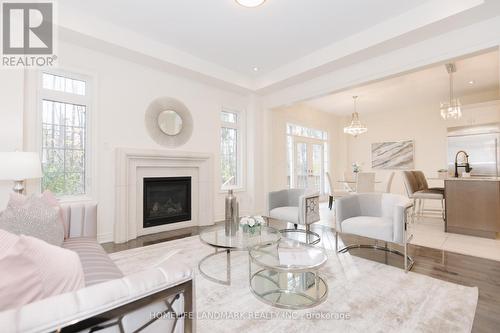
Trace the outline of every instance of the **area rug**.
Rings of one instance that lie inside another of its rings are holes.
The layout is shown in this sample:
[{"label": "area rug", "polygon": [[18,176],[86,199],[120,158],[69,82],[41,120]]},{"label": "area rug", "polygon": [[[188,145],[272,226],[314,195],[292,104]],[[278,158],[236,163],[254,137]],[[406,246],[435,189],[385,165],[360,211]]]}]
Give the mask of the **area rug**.
[{"label": "area rug", "polygon": [[[277,309],[260,302],[249,290],[248,273],[248,252],[232,252],[232,286],[223,286],[207,280],[198,272],[198,262],[205,256],[213,252],[212,248],[201,243],[198,236],[186,238],[111,254],[111,257],[126,275],[156,265],[168,256],[173,256],[182,263],[189,265],[195,270],[195,284],[197,320],[197,332],[221,333],[226,332],[408,332],[471,332],[478,298],[478,289],[474,287],[467,287],[439,280],[412,272],[406,274],[400,269],[347,254],[328,253],[329,260],[319,273],[328,281],[329,293],[325,302],[312,309],[296,311]],[[225,260],[218,261],[217,255],[209,266],[214,274],[219,273],[222,278],[225,273]]]}]

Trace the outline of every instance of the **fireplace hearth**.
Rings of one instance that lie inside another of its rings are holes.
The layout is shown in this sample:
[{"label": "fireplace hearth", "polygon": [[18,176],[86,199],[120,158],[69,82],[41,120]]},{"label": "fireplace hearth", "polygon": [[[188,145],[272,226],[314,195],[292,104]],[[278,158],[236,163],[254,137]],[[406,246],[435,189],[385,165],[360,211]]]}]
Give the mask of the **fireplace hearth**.
[{"label": "fireplace hearth", "polygon": [[146,228],[168,224],[187,221],[191,221],[191,177],[168,177],[164,178],[144,178],[144,188],[143,195],[144,199],[143,208],[143,227]]}]

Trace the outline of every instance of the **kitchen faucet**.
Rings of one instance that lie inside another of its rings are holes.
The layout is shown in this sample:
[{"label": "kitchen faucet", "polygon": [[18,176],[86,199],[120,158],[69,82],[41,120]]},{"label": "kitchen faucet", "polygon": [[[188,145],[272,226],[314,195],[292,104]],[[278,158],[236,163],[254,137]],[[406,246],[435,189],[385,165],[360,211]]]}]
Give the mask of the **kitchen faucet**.
[{"label": "kitchen faucet", "polygon": [[[469,160],[469,156],[465,151],[461,150],[457,152],[455,158],[455,178],[458,178],[459,174],[458,173],[458,169],[459,167],[463,167],[465,168],[465,172],[469,173],[472,169],[473,168],[470,168]],[[461,154],[465,155],[465,163],[463,163],[459,165],[458,162],[458,156]]]}]

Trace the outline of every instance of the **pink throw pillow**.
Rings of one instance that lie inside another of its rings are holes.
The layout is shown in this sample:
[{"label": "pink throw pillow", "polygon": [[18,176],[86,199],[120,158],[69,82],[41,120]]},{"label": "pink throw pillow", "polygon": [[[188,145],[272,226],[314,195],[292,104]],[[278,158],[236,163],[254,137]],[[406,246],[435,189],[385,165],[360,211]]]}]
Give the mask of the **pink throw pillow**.
[{"label": "pink throw pillow", "polygon": [[[52,207],[58,211],[58,222],[61,223],[64,229],[64,239],[67,239],[68,232],[66,222],[65,224],[64,214],[58,200],[50,190],[45,190],[40,196],[42,200]],[[12,207],[17,207],[21,206],[25,204],[29,196],[27,196],[13,192],[10,195],[10,199],[8,205]]]},{"label": "pink throw pillow", "polygon": [[41,195],[42,199],[46,201],[49,205],[57,209],[58,211],[58,221],[63,225],[64,231],[64,239],[67,239],[67,235],[69,234],[66,223],[65,224],[64,214],[59,202],[52,192],[50,190],[46,190]]},{"label": "pink throw pillow", "polygon": [[0,311],[20,307],[29,303],[60,294],[77,290],[84,287],[84,273],[78,255],[73,251],[51,245],[36,238],[23,235],[19,236],[0,229],[0,271],[2,275],[0,281]]},{"label": "pink throw pillow", "polygon": [[11,191],[9,200],[8,205],[19,206],[23,205],[26,201],[28,197],[22,194],[16,193],[17,192],[12,192]]}]

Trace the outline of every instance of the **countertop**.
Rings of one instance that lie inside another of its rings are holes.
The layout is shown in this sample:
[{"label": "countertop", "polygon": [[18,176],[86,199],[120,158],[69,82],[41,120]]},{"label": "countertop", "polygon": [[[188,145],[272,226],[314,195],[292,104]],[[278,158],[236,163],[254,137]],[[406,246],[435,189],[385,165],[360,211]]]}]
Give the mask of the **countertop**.
[{"label": "countertop", "polygon": [[453,177],[449,177],[442,180],[449,181],[479,181],[496,182],[500,182],[500,177],[459,177],[457,178]]},{"label": "countertop", "polygon": [[433,181],[437,180],[444,181],[481,181],[496,182],[500,182],[500,177],[459,177],[457,178],[453,177],[443,178],[431,177],[427,179],[429,180],[433,180]]}]

